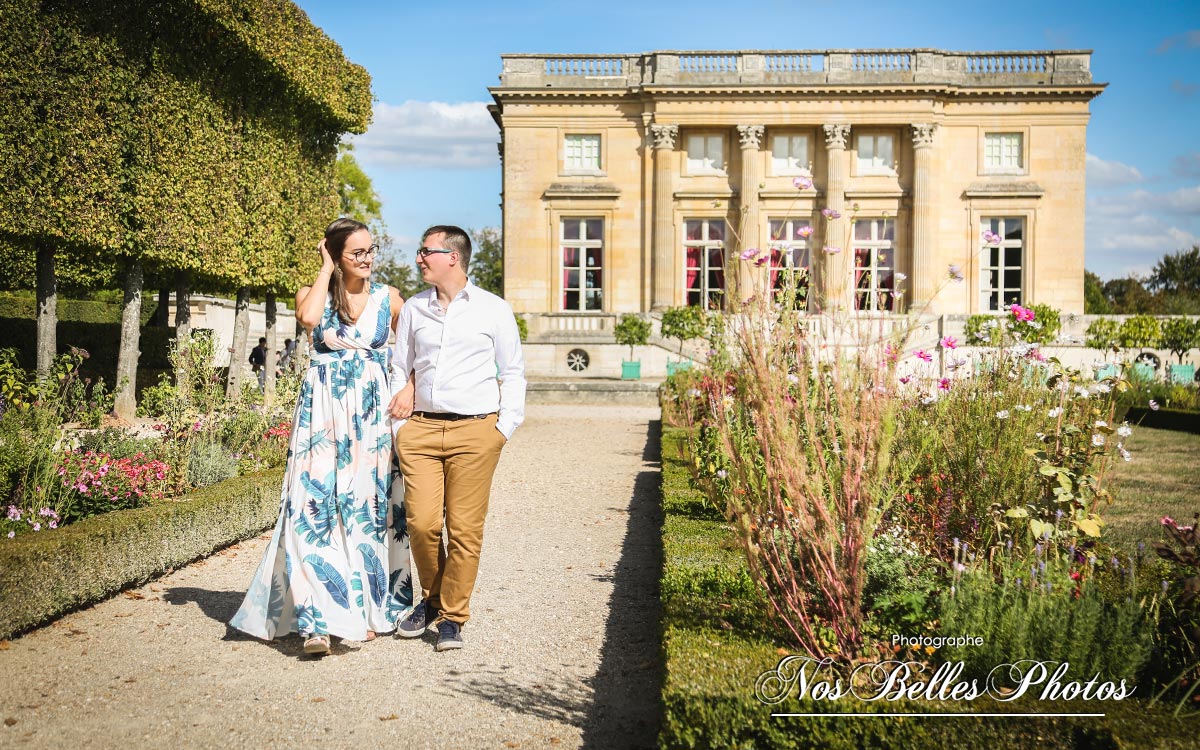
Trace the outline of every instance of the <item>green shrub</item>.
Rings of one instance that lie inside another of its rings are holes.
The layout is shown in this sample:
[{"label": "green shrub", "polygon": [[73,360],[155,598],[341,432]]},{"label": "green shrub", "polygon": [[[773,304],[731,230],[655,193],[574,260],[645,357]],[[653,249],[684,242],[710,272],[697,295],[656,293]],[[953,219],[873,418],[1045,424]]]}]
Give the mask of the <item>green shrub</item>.
[{"label": "green shrub", "polygon": [[163,447],[161,439],[157,437],[139,438],[130,431],[115,427],[108,427],[81,434],[77,439],[77,448],[81,451],[89,451],[108,454],[112,459],[131,458],[139,454],[151,458],[161,458]]},{"label": "green shrub", "polygon": [[236,476],[238,471],[238,461],[228,449],[218,441],[197,441],[192,443],[188,466],[187,477],[191,487],[206,487]]},{"label": "green shrub", "polygon": [[1120,345],[1124,348],[1156,348],[1160,342],[1161,334],[1161,327],[1157,318],[1149,315],[1135,315],[1124,320],[1119,327],[1117,334]]},{"label": "green shrub", "polygon": [[1090,323],[1085,334],[1085,342],[1088,347],[1100,350],[1107,350],[1118,345],[1121,341],[1118,333],[1120,325],[1116,320],[1109,318],[1098,318]]},{"label": "green shrub", "polygon": [[1194,321],[1184,318],[1172,318],[1162,323],[1161,330],[1161,345],[1176,355],[1181,364],[1186,353],[1200,345],[1200,321]]},{"label": "green shrub", "polygon": [[699,306],[671,307],[662,313],[661,326],[661,335],[665,338],[673,338],[679,340],[680,346],[679,352],[681,357],[685,341],[703,336],[708,328],[706,312]]},{"label": "green shrub", "polygon": [[637,315],[627,313],[622,315],[613,332],[617,344],[630,346],[630,360],[634,357],[633,346],[645,345],[648,341],[651,328],[650,322]]},{"label": "green shrub", "polygon": [[997,665],[1027,659],[1070,662],[1072,675],[1100,675],[1103,680],[1132,682],[1152,654],[1154,623],[1150,613],[1134,595],[1138,592],[1133,568],[1120,569],[1126,580],[1111,600],[1103,596],[1096,582],[1096,567],[1111,564],[1073,551],[1061,557],[1051,554],[1021,555],[1001,553],[992,563],[970,562],[960,553],[954,584],[941,599],[941,630],[948,634],[981,637],[982,645],[948,647],[942,658],[965,663],[964,675],[983,679]]}]

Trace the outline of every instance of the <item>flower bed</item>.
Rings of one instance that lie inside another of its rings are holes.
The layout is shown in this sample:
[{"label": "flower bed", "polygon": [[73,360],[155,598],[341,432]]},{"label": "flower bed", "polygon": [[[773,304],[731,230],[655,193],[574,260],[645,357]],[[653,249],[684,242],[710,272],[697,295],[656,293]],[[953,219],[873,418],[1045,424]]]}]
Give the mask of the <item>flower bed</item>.
[{"label": "flower bed", "polygon": [[271,527],[278,515],[282,470],[274,470],[259,475],[235,478],[175,499],[91,517],[49,533],[27,533],[0,544],[0,638],[9,638],[75,609],[97,602],[127,587],[137,585]]}]

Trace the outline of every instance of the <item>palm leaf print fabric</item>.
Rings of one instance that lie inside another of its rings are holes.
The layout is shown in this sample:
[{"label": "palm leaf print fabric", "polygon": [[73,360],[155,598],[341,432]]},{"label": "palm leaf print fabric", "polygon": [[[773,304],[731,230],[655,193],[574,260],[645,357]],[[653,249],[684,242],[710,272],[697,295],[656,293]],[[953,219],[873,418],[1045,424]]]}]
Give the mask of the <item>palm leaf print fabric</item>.
[{"label": "palm leaf print fabric", "polygon": [[387,337],[391,319],[390,300],[386,285],[372,284],[368,302],[356,325],[342,324],[328,300],[321,322],[313,331],[313,355],[298,398],[281,496],[280,514],[266,551],[243,602],[230,624],[241,631],[267,640],[293,632],[332,635],[351,640],[364,640],[367,631],[388,632],[413,609],[412,577],[401,477],[393,448],[394,428],[386,409],[390,397]]}]

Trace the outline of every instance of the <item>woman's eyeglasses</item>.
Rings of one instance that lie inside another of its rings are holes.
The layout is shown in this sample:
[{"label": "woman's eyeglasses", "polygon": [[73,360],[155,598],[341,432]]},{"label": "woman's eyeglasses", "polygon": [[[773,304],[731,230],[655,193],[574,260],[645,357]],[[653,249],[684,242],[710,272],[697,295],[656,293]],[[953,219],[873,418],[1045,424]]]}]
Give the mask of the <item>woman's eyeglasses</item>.
[{"label": "woman's eyeglasses", "polygon": [[432,254],[445,254],[453,252],[453,250],[442,248],[433,248],[421,247],[417,251],[418,256],[423,259]]},{"label": "woman's eyeglasses", "polygon": [[379,252],[379,244],[374,244],[365,250],[360,250],[349,254],[356,263],[362,263],[368,260],[373,260]]}]

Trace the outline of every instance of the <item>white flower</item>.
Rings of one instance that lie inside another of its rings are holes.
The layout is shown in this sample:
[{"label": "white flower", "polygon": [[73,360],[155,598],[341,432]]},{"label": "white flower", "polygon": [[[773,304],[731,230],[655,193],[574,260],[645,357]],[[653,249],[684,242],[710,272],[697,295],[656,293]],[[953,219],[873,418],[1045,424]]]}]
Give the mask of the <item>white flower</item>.
[{"label": "white flower", "polygon": [[903,281],[907,279],[906,275],[900,272],[896,272],[894,275],[896,281]]},{"label": "white flower", "polygon": [[788,383],[795,385],[799,383],[799,376],[793,373],[789,373],[787,377]]},{"label": "white flower", "polygon": [[727,471],[723,469],[716,471],[716,476],[720,479],[725,479],[727,476]]},{"label": "white flower", "polygon": [[727,410],[733,409],[735,403],[733,398],[729,395],[725,395],[722,399],[722,407]]},{"label": "white flower", "polygon": [[1099,447],[1105,445],[1105,437],[1101,434],[1092,434],[1091,442],[1093,446]]},{"label": "white flower", "polygon": [[1098,382],[1092,386],[1092,392],[1097,393],[1105,394],[1111,392],[1111,387],[1108,383],[1104,382]]},{"label": "white flower", "polygon": [[1077,397],[1081,399],[1086,398],[1090,398],[1091,394],[1088,388],[1081,386],[1076,386],[1075,391]]},{"label": "white flower", "polygon": [[1126,422],[1117,428],[1116,432],[1118,436],[1123,437],[1128,437],[1132,434],[1132,430],[1128,423]]},{"label": "white flower", "polygon": [[1102,420],[1096,420],[1093,427],[1099,428],[1108,426],[1106,421]]},{"label": "white flower", "polygon": [[995,413],[996,418],[1001,420],[1009,418],[1009,410],[1001,410]]},{"label": "white flower", "polygon": [[921,398],[921,403],[924,405],[929,405],[933,403],[937,400],[937,394],[931,393],[926,395]]},{"label": "white flower", "polygon": [[1027,405],[1019,405],[1014,408],[1028,413],[1032,411],[1032,407]]},{"label": "white flower", "polygon": [[1057,418],[1062,414],[1063,410],[1061,407],[1054,407],[1048,411],[1048,417],[1053,418]]},{"label": "white flower", "polygon": [[1131,456],[1130,452],[1123,447],[1119,445],[1118,448],[1118,452],[1123,460],[1127,462],[1131,461]]}]

